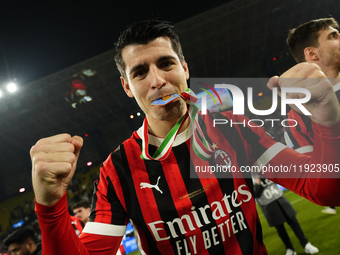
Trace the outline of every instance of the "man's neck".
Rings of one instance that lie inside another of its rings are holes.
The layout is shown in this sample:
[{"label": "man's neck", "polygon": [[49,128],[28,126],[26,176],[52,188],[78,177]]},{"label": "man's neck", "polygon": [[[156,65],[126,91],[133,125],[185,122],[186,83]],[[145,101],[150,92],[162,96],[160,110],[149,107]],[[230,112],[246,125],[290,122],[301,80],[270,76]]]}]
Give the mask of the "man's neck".
[{"label": "man's neck", "polygon": [[340,73],[339,74],[339,69],[337,68],[321,68],[322,70],[325,74],[328,79],[329,79],[333,86],[339,83]]},{"label": "man's neck", "polygon": [[339,69],[327,69],[324,71],[325,75],[329,78],[340,78],[340,76]]},{"label": "man's neck", "polygon": [[311,62],[317,64],[325,74],[327,78],[340,78],[340,74],[339,71],[340,67],[338,66],[328,66],[324,65],[320,62]]}]

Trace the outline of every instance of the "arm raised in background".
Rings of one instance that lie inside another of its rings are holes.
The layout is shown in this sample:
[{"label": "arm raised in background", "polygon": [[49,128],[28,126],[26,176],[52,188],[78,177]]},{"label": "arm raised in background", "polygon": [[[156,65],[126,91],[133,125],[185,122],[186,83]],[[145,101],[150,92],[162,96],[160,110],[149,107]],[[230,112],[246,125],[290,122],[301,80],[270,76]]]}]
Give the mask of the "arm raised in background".
[{"label": "arm raised in background", "polygon": [[[267,173],[266,177],[307,198],[316,203],[323,205],[340,205],[339,193],[340,191],[339,153],[340,149],[340,107],[332,85],[318,65],[306,63],[300,63],[291,68],[279,77],[272,77],[267,84],[269,88],[277,87],[281,88],[286,87],[306,88],[311,94],[311,99],[302,105],[312,114],[309,115],[313,127],[314,139],[314,149],[311,155],[311,160],[307,161],[309,157],[300,155],[300,160],[294,160],[296,152],[287,150],[285,157],[285,166],[292,166],[295,171],[289,173],[289,178],[282,173]],[[297,93],[289,93],[288,98],[299,98],[305,95]],[[277,156],[274,160],[278,166],[283,163]],[[294,110],[299,111],[293,104],[292,107]]]},{"label": "arm raised in background", "polygon": [[[326,126],[332,126],[340,121],[340,107],[331,83],[317,64],[301,63],[296,65],[284,73],[279,77],[275,76],[270,79],[267,85],[270,89],[277,86],[279,89],[286,88],[303,88],[308,90],[311,94],[311,99],[302,105],[312,114],[309,117],[316,123]],[[299,93],[287,93],[287,98],[292,99],[298,99],[306,95]],[[290,105],[295,111],[300,112],[300,110],[294,105]]]}]

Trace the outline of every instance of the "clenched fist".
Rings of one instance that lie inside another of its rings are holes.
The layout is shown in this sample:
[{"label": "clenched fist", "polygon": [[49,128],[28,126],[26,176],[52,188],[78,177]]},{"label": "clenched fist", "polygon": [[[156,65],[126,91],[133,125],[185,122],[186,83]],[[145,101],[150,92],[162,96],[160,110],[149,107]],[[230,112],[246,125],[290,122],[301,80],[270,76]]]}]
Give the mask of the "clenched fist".
[{"label": "clenched fist", "polygon": [[[315,122],[327,126],[332,126],[340,121],[340,107],[332,85],[318,65],[304,62],[305,63],[300,63],[294,66],[284,73],[279,77],[275,76],[270,79],[267,85],[271,90],[274,87],[279,87],[279,91],[283,88],[302,88],[306,89],[310,92],[311,96],[310,100],[302,105],[311,113],[310,118]],[[299,93],[287,93],[287,98],[300,98],[306,96]],[[290,105],[295,111],[300,112],[299,108],[294,105]]]},{"label": "clenched fist", "polygon": [[32,179],[36,200],[40,204],[48,206],[53,205],[58,202],[65,192],[74,174],[80,150],[83,144],[83,139],[78,136],[71,137],[69,134],[60,134],[58,135],[41,139],[31,148],[30,153],[32,164]]}]

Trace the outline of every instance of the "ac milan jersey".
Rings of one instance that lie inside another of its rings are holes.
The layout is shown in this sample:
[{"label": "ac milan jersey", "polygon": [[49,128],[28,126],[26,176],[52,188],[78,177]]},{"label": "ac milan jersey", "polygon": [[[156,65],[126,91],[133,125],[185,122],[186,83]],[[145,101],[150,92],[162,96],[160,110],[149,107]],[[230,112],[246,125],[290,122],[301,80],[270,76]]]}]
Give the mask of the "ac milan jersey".
[{"label": "ac milan jersey", "polygon": [[[309,117],[299,113],[292,109],[287,113],[288,119],[295,119],[298,124],[294,127],[293,125],[296,123],[291,122],[291,127],[284,127],[284,135],[285,141],[288,147],[292,148],[301,153],[311,153],[313,150],[313,146],[314,142],[313,141],[314,137],[311,119]],[[333,88],[340,103],[340,83],[339,83],[335,85],[334,84]]]},{"label": "ac milan jersey", "polygon": [[85,226],[83,222],[77,217],[71,215],[71,223],[77,235],[80,236],[82,233],[84,226]]},{"label": "ac milan jersey", "polygon": [[[216,113],[199,117],[199,123],[207,140],[214,146],[215,152],[208,162],[197,157],[191,150],[189,128],[177,136],[169,155],[164,161],[143,160],[140,158],[142,147],[140,132],[136,132],[117,149],[102,165],[99,178],[95,183],[95,190],[90,221],[86,225],[80,238],[83,244],[62,234],[56,234],[67,247],[67,251],[77,254],[111,254],[113,250],[118,248],[120,241],[124,234],[129,218],[133,222],[140,245],[140,254],[233,254],[237,255],[254,254],[267,254],[262,238],[262,231],[253,196],[252,180],[249,172],[240,172],[247,166],[259,166],[287,164],[310,164],[314,162],[340,163],[335,151],[340,149],[338,140],[332,137],[338,137],[340,123],[331,128],[315,125],[316,130],[329,142],[311,158],[300,154],[275,141],[262,129],[242,116],[234,116],[229,112],[222,114]],[[329,188],[333,194],[339,191],[338,181],[324,182],[319,179],[304,179],[309,173],[298,174],[294,179],[281,179],[275,174],[269,176],[273,181],[284,186],[309,199],[321,203],[338,203],[339,201],[328,196]],[[53,245],[54,240],[49,239],[47,229],[58,218],[59,226],[53,224],[53,231],[62,232],[62,223],[67,228],[66,197],[53,206],[45,207],[36,203],[36,208],[46,245],[55,249],[62,249]],[[224,172],[219,175],[205,172],[209,166],[227,166],[236,168],[236,172]],[[154,152],[161,141],[157,137],[149,136],[149,152]],[[214,119],[223,119],[227,125],[214,125]],[[51,248],[48,254],[59,254]],[[318,134],[316,142],[321,140]]]},{"label": "ac milan jersey", "polygon": [[[220,127],[218,132],[207,134],[208,139],[217,146],[216,152],[209,162],[203,161],[197,157],[190,157],[190,143],[189,136],[184,133],[178,136],[171,152],[167,159],[163,161],[145,161],[140,158],[141,150],[141,140],[137,132],[128,140],[121,145],[117,151],[112,154],[102,167],[99,181],[96,185],[96,193],[94,197],[94,212],[84,232],[96,234],[101,234],[101,230],[92,228],[91,224],[98,222],[121,226],[125,226],[128,218],[132,219],[142,244],[141,249],[148,254],[245,254],[266,254],[262,239],[262,234],[254,200],[251,192],[253,188],[251,178],[238,174],[237,179],[230,176],[223,176],[229,178],[200,178],[200,172],[190,178],[190,166],[216,164],[222,165],[229,164],[237,167],[251,165],[272,145],[276,142],[263,131],[234,126],[227,132],[225,127]],[[206,124],[202,118],[200,126],[207,131]],[[234,121],[244,121],[240,117]],[[157,149],[151,145],[150,151]]]},{"label": "ac milan jersey", "polygon": [[[217,179],[214,174],[208,179],[202,172],[190,177],[190,170],[196,166],[223,165],[236,166],[237,169],[254,164],[273,145],[277,146],[275,153],[268,154],[266,159],[261,159],[265,164],[269,162],[271,158],[285,148],[277,143],[261,128],[244,126],[247,121],[243,116],[239,117],[226,113],[226,117],[218,113],[200,119],[200,124],[211,144],[215,144],[217,148],[215,153],[208,162],[202,160],[192,153],[190,158],[190,141],[184,132],[177,138],[170,154],[165,161],[145,161],[140,158],[142,144],[138,132],[120,146],[103,165],[99,181],[96,185],[96,193],[94,197],[94,212],[91,216],[91,222],[86,227],[84,233],[101,234],[101,230],[95,227],[97,222],[110,224],[118,227],[124,226],[129,218],[133,221],[142,244],[141,249],[147,254],[261,254],[266,253],[262,239],[262,234],[254,200],[252,194],[253,187],[251,177],[238,173],[225,173]],[[231,127],[220,126],[213,128],[212,123],[213,119],[225,119],[229,122],[240,123]],[[151,146],[150,151],[155,150],[156,146]]]}]

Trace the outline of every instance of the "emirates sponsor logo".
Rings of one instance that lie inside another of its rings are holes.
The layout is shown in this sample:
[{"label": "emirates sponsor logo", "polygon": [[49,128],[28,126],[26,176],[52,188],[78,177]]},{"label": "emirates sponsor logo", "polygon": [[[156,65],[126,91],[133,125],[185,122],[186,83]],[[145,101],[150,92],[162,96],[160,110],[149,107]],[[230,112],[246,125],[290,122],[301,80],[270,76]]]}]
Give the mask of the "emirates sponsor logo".
[{"label": "emirates sponsor logo", "polygon": [[[181,216],[180,218],[175,218],[171,221],[165,222],[161,220],[148,223],[149,228],[153,236],[156,241],[163,241],[171,239],[176,239],[177,254],[197,254],[197,243],[203,241],[206,250],[212,246],[220,243],[216,237],[219,235],[222,242],[224,242],[233,235],[248,228],[243,212],[235,209],[239,207],[244,203],[249,202],[252,198],[251,193],[246,185],[242,184],[230,194],[224,194],[223,198],[219,201],[215,201],[210,204],[197,208],[193,205],[190,212]],[[205,228],[210,225],[214,225],[209,229],[202,231],[202,236],[198,236],[194,234],[197,228]],[[216,227],[215,221],[221,222]]]}]

